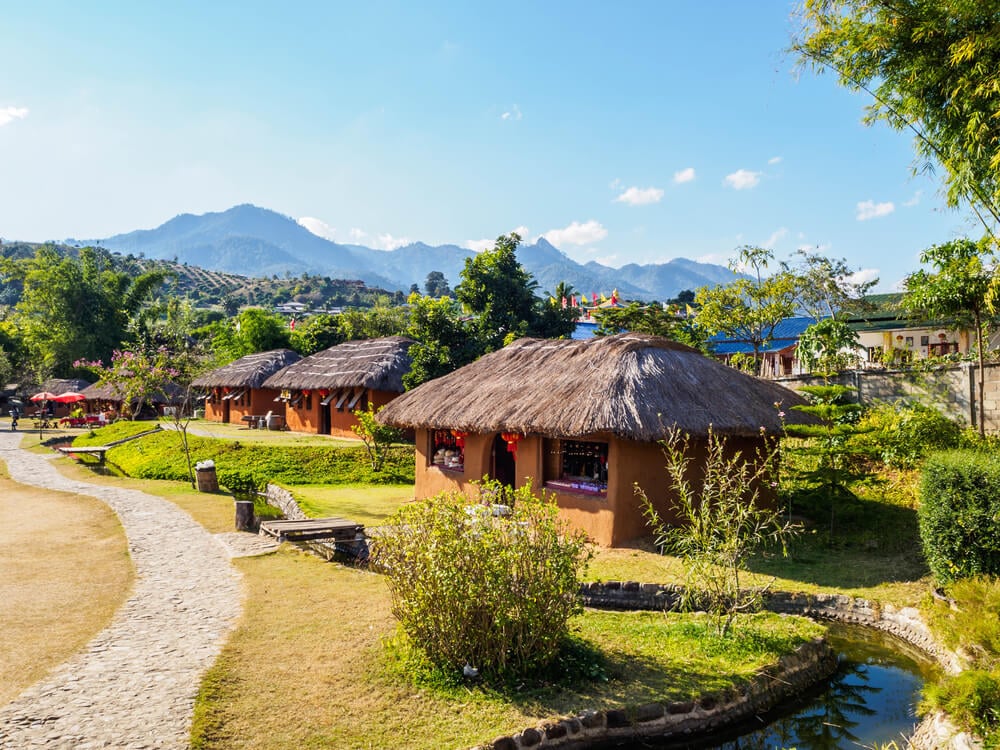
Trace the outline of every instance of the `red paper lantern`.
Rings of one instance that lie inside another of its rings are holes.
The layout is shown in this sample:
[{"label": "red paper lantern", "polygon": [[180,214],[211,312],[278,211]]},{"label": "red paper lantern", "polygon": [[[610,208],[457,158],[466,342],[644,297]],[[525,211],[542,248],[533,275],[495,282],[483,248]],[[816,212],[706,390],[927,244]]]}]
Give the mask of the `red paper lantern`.
[{"label": "red paper lantern", "polygon": [[502,438],[507,444],[507,451],[512,454],[516,461],[518,443],[522,438],[523,436],[517,433],[509,432],[501,433]]},{"label": "red paper lantern", "polygon": [[308,398],[310,395],[311,391],[309,390],[303,390],[302,393],[304,397]]},{"label": "red paper lantern", "polygon": [[465,440],[468,436],[468,432],[456,430],[451,430],[451,434],[456,438],[455,442],[457,447],[464,450]]},{"label": "red paper lantern", "polygon": [[329,391],[325,389],[320,389],[318,392],[321,398],[325,398],[329,395]]}]

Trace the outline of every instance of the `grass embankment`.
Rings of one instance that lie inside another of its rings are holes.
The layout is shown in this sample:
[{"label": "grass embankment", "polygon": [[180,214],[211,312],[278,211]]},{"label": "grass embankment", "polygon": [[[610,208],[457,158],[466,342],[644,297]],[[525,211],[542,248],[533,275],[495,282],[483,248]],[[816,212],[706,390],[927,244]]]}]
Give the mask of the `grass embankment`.
[{"label": "grass embankment", "polygon": [[2,478],[0,482],[0,558],[3,562],[0,580],[0,673],[0,705],[8,701],[79,650],[108,623],[131,589],[134,573],[123,531],[115,513],[95,498],[37,489]]},{"label": "grass embankment", "polygon": [[[401,446],[391,448],[384,469],[378,473],[372,470],[363,446],[359,443],[289,444],[280,432],[274,441],[251,442],[204,437],[188,433],[192,461],[214,460],[221,485],[232,477],[249,478],[258,486],[270,481],[292,486],[300,484],[403,484],[414,482],[413,449]],[[172,430],[164,431],[114,447],[107,453],[106,462],[128,476],[146,479],[167,479],[185,482],[189,474],[186,459],[180,447],[180,435]],[[150,422],[122,422],[76,436],[74,446],[104,445],[150,427]]]},{"label": "grass embankment", "polygon": [[314,747],[372,748],[389,747],[426,748],[469,746],[533,724],[544,718],[592,708],[636,705],[653,700],[671,700],[721,690],[748,678],[759,668],[823,630],[820,626],[795,618],[766,617],[741,632],[743,637],[723,644],[705,637],[701,619],[650,613],[590,612],[572,621],[578,640],[604,652],[596,677],[559,685],[530,684],[509,692],[415,685],[406,662],[396,660],[397,650],[382,645],[395,634],[387,588],[381,576],[338,565],[331,565],[287,547],[274,555],[237,561],[248,590],[242,623],[207,676],[196,704],[193,746],[197,748],[291,748]]}]

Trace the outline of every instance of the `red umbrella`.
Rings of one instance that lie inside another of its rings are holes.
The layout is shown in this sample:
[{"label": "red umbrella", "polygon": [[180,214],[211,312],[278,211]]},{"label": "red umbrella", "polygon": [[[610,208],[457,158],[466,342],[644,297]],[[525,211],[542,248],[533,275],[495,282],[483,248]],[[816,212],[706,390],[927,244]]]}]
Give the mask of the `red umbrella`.
[{"label": "red umbrella", "polygon": [[44,391],[31,396],[30,399],[33,402],[54,400],[57,396],[56,395],[46,391]]},{"label": "red umbrella", "polygon": [[81,393],[73,391],[68,391],[55,396],[51,400],[60,403],[73,403],[86,400],[86,396]]}]

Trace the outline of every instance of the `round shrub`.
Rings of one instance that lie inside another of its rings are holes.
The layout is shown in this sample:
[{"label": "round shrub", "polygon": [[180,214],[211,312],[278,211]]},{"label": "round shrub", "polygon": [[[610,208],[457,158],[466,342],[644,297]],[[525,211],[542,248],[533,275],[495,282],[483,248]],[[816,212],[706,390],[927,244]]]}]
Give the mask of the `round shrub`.
[{"label": "round shrub", "polygon": [[[507,678],[527,673],[551,663],[568,634],[568,619],[580,611],[579,576],[590,554],[583,533],[571,531],[557,516],[554,504],[533,496],[529,487],[516,490],[485,482],[480,495],[493,501],[493,505],[460,493],[447,493],[402,507],[387,523],[386,530],[374,543],[374,564],[388,576],[393,612],[411,643],[437,667],[449,673],[461,673],[467,664],[486,677]],[[511,508],[509,515],[495,514],[497,508]]]},{"label": "round shrub", "polygon": [[926,461],[921,480],[921,495],[919,513],[920,533],[926,560],[937,581],[946,582],[978,575],[1000,575],[1000,465],[993,456],[977,451],[950,451],[931,455]]},{"label": "round shrub", "polygon": [[959,447],[962,431],[958,424],[932,407],[917,403],[912,404],[881,402],[868,409],[859,422],[860,433],[857,439],[860,448],[870,457],[894,468],[914,468],[928,453]]}]

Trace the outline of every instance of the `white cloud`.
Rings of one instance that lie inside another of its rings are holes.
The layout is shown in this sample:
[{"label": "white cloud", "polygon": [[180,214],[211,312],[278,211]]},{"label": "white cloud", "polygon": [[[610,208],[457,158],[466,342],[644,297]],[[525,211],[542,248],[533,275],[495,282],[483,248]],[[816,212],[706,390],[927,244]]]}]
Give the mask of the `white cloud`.
[{"label": "white cloud", "polygon": [[312,217],[303,217],[297,220],[299,224],[315,235],[330,240],[335,240],[335,236],[336,232],[335,228],[320,219]]},{"label": "white cloud", "polygon": [[623,183],[619,178],[614,178],[609,184],[609,188],[616,191],[622,187]]},{"label": "white cloud", "polygon": [[844,279],[849,283],[854,284],[860,284],[867,283],[878,280],[880,276],[879,269],[869,268],[865,269],[861,269],[849,275]]},{"label": "white cloud", "polygon": [[773,249],[776,243],[787,235],[789,230],[784,227],[780,227],[771,234],[762,244],[762,246],[769,249]]},{"label": "white cloud", "polygon": [[724,178],[724,184],[736,190],[741,190],[753,188],[759,183],[761,173],[740,169],[735,172],[728,175]]},{"label": "white cloud", "polygon": [[23,119],[28,116],[29,111],[27,108],[21,107],[8,106],[6,107],[0,107],[0,126],[6,125],[16,119]]},{"label": "white cloud", "polygon": [[683,184],[694,180],[696,176],[695,170],[692,166],[673,173],[673,182],[676,184]]},{"label": "white cloud", "polygon": [[352,242],[359,244],[363,242],[368,237],[367,233],[359,228],[351,228],[349,232],[349,236]]},{"label": "white cloud", "polygon": [[506,121],[509,120],[513,120],[517,121],[521,120],[523,116],[519,106],[515,103],[510,110],[506,111],[501,114],[501,119]]},{"label": "white cloud", "polygon": [[726,266],[730,260],[729,256],[721,253],[710,253],[698,257],[694,260],[699,263],[705,263]]},{"label": "white cloud", "polygon": [[912,198],[902,203],[903,207],[912,207],[919,204],[920,200],[922,196],[922,190],[917,190]]},{"label": "white cloud", "polygon": [[602,240],[607,236],[608,230],[595,220],[590,220],[584,223],[573,222],[565,228],[549,230],[541,236],[558,248],[566,244],[577,245],[584,245]]},{"label": "white cloud", "polygon": [[392,250],[407,245],[412,244],[413,239],[405,237],[394,237],[388,233],[378,234],[377,241],[374,246],[376,249],[387,250]]},{"label": "white cloud", "polygon": [[639,188],[634,186],[627,189],[615,199],[615,202],[620,202],[635,206],[646,205],[659,202],[662,198],[664,194],[664,190],[652,187],[646,188]]},{"label": "white cloud", "polygon": [[869,199],[868,201],[858,202],[856,207],[857,211],[856,217],[858,221],[864,221],[889,215],[896,209],[893,201],[877,203]]},{"label": "white cloud", "polygon": [[622,264],[618,261],[619,257],[616,253],[611,255],[599,257],[595,259],[598,264],[614,268],[619,268]]},{"label": "white cloud", "polygon": [[774,156],[774,157],[769,158],[767,163],[770,165],[775,165],[782,162],[782,157],[780,156]]},{"label": "white cloud", "polygon": [[468,240],[463,243],[463,246],[468,249],[478,252],[482,252],[491,249],[494,245],[494,240],[486,239],[481,239],[479,240]]}]

